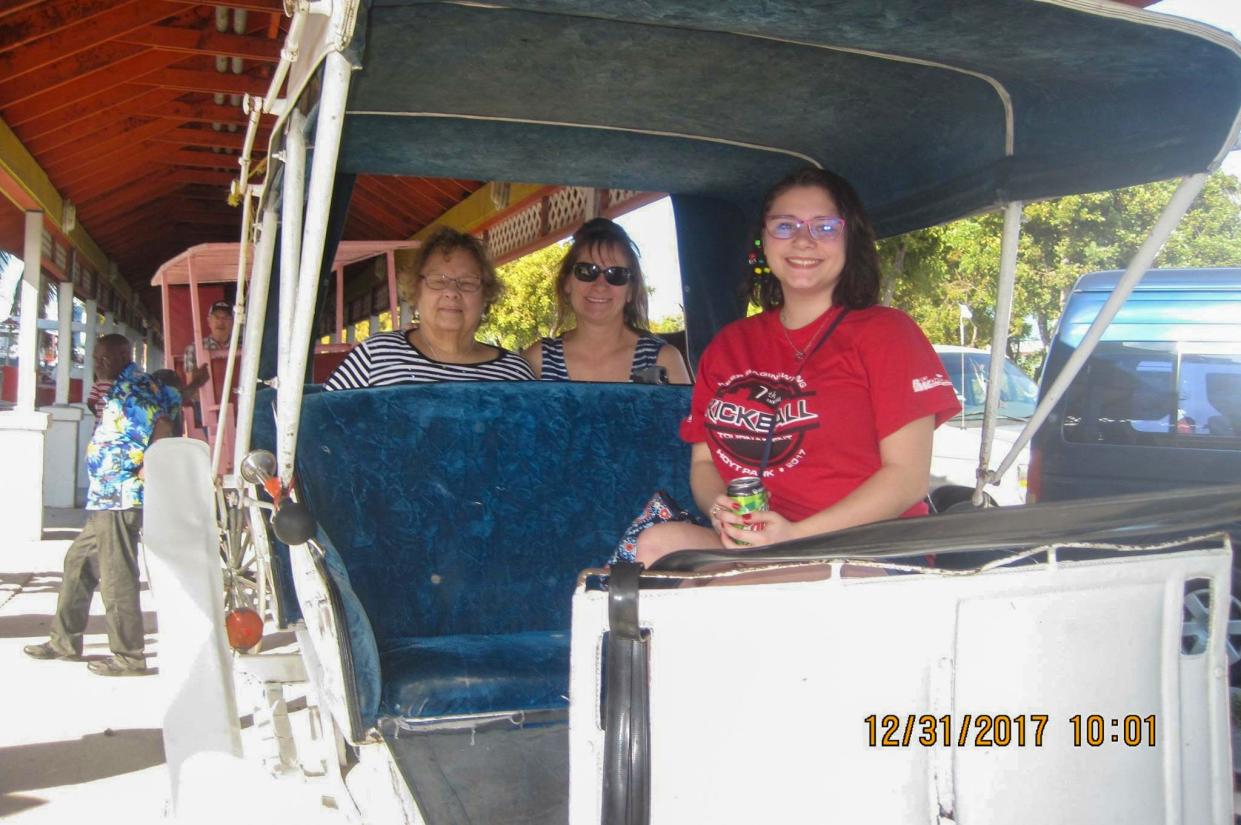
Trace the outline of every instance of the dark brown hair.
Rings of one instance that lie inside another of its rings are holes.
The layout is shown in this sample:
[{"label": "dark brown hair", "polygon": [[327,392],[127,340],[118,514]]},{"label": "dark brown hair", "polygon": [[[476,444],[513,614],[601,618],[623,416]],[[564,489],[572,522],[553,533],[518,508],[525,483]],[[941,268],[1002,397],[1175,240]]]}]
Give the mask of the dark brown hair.
[{"label": "dark brown hair", "polygon": [[621,226],[606,218],[595,218],[585,222],[574,235],[572,244],[560,264],[555,282],[556,313],[552,331],[554,335],[562,333],[573,317],[572,308],[566,293],[566,286],[572,275],[573,266],[588,252],[610,247],[625,259],[625,263],[631,271],[623,317],[627,327],[640,334],[648,331],[648,301],[644,278],[639,261],[640,255],[637,246]]},{"label": "dark brown hair", "polygon": [[[880,288],[880,270],[874,230],[854,189],[845,179],[831,172],[816,167],[805,167],[786,176],[771,187],[765,195],[753,240],[763,240],[763,224],[775,199],[791,189],[803,187],[816,187],[825,191],[835,203],[846,226],[846,257],[844,267],[833,293],[833,305],[860,309],[878,304]],[[766,310],[784,306],[784,295],[779,281],[772,274],[756,275],[751,267],[747,267],[746,291],[750,299]]]},{"label": "dark brown hair", "polygon": [[489,309],[501,295],[502,287],[495,269],[483,244],[478,238],[443,225],[432,232],[416,251],[409,267],[400,269],[397,280],[400,297],[412,306],[416,304],[421,284],[421,276],[426,263],[436,254],[447,256],[459,249],[473,256],[480,270],[485,311]]}]

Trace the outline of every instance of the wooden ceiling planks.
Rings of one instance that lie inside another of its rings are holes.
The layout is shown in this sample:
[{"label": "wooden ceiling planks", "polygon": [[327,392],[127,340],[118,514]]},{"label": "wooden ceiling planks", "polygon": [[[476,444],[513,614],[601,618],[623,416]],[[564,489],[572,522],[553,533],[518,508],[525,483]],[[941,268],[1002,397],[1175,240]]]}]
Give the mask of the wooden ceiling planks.
[{"label": "wooden ceiling planks", "polygon": [[[216,29],[216,4],[181,0],[0,0],[0,118],[18,137],[62,196],[76,204],[78,220],[154,311],[158,297],[147,286],[157,266],[194,243],[238,240],[241,210],[228,205],[229,185],[237,175],[246,119],[236,101],[243,94],[266,95],[288,23],[281,0],[228,0],[227,27]],[[387,239],[410,237],[478,188],[479,182],[360,175],[346,225],[346,239]],[[271,133],[266,123],[255,141],[253,160],[261,164]],[[234,12],[247,11],[243,23]]]}]

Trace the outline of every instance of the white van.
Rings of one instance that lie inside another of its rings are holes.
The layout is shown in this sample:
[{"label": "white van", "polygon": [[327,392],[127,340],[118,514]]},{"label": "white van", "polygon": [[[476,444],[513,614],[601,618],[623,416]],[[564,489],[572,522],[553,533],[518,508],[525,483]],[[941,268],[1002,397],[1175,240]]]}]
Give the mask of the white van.
[{"label": "white van", "polygon": [[[938,512],[970,499],[976,482],[990,355],[986,350],[951,345],[935,345],[934,349],[942,361],[962,406],[962,413],[935,429],[931,471],[931,501]],[[1006,358],[992,456],[1003,456],[1008,452],[1037,405],[1038,387],[1024,372]],[[986,491],[992,502],[1004,506],[1024,504],[1026,497],[1026,478],[1030,450],[1026,448],[1019,459],[1001,479],[999,484],[988,486]]]}]

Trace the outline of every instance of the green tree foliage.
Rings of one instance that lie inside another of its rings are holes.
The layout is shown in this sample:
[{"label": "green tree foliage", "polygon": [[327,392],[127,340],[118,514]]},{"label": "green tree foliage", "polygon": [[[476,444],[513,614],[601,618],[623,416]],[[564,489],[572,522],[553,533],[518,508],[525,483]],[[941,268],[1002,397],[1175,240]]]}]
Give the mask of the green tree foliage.
[{"label": "green tree foliage", "polygon": [[652,320],[650,324],[650,331],[656,333],[667,333],[681,331],[685,329],[685,321],[683,313],[679,312],[663,318]]},{"label": "green tree foliage", "polygon": [[[1114,191],[1072,196],[1026,205],[1019,248],[1009,353],[1014,354],[1016,340],[1034,331],[1047,344],[1069,290],[1079,276],[1095,270],[1123,269],[1145,238],[1176,187],[1176,181],[1164,181]],[[892,304],[908,311],[921,325],[933,342],[957,343],[960,303],[969,307],[974,317],[966,329],[966,344],[986,348],[992,339],[1003,215],[994,212],[882,241],[879,249],[885,277],[885,294]],[[1156,260],[1155,267],[1241,266],[1241,180],[1221,172],[1214,174]],[[1028,317],[1034,320],[1034,329],[1029,329]]]},{"label": "green tree foliage", "polygon": [[500,300],[493,306],[486,321],[481,326],[478,337],[517,351],[550,332],[555,315],[554,278],[559,265],[568,247],[566,243],[559,243],[541,249],[498,268],[499,279],[505,288]]}]

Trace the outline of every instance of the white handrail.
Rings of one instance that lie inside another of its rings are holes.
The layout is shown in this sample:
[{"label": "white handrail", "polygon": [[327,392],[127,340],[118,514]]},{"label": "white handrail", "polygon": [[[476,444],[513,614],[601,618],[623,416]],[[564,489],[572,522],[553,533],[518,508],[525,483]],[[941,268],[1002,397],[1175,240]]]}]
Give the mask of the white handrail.
[{"label": "white handrail", "polygon": [[1034,433],[1047,418],[1083,366],[1110,323],[1141,278],[1151,266],[1156,256],[1202,189],[1208,177],[1205,172],[1183,177],[1151,232],[1131,260],[1126,270],[1060,373],[1047,391],[999,467],[990,476],[1000,478],[1016,460],[1019,453],[1030,441]]},{"label": "white handrail", "polygon": [[282,217],[280,284],[278,328],[278,339],[281,343],[277,374],[280,382],[292,381],[288,374],[288,350],[284,345],[291,337],[300,253],[304,204],[305,164],[305,116],[296,109],[288,120],[285,138],[283,188],[281,201]]},{"label": "white handrail", "polygon": [[997,295],[981,436],[976,486],[971,500],[975,507],[983,505],[984,487],[999,476],[992,477],[988,469],[999,404],[1011,319],[1023,203],[1014,200],[1005,206]]},{"label": "white handrail", "polygon": [[252,308],[245,330],[245,340],[243,345],[237,411],[237,423],[234,440],[233,467],[235,472],[240,468],[242,459],[249,450],[254,411],[267,302],[278,223],[277,209],[273,204],[263,210],[251,281],[249,303]]},{"label": "white handrail", "polygon": [[241,328],[246,322],[245,284],[250,246],[249,232],[244,230],[250,226],[253,203],[248,187],[243,186],[242,217],[243,233],[239,249],[236,292],[232,326],[220,397],[217,401],[214,442],[212,448],[212,476],[219,476],[224,437],[227,426],[232,387]]},{"label": "white handrail", "polygon": [[340,52],[331,52],[325,58],[322,90],[319,105],[300,260],[294,322],[289,347],[288,380],[278,387],[278,464],[281,481],[286,484],[291,482],[303,390],[303,378],[306,366],[329,215],[352,66]]}]

